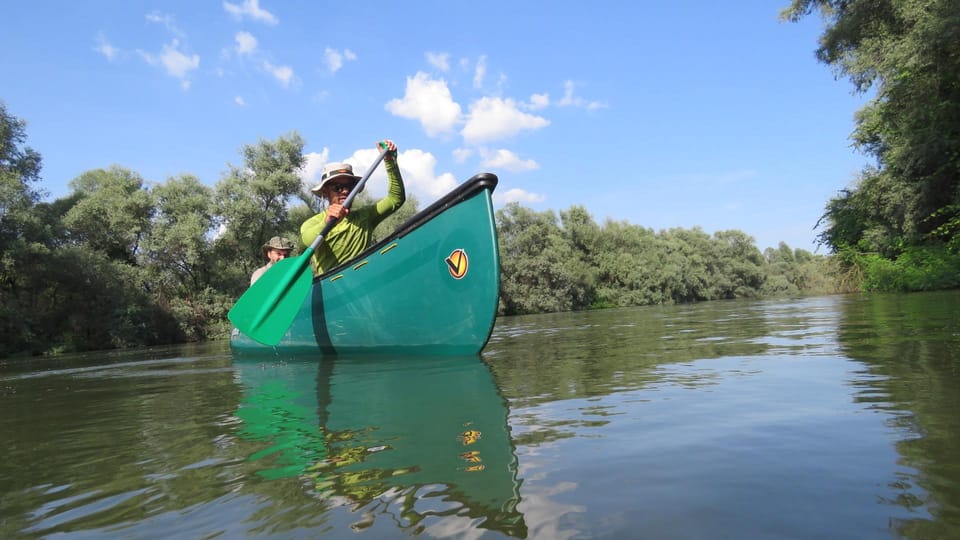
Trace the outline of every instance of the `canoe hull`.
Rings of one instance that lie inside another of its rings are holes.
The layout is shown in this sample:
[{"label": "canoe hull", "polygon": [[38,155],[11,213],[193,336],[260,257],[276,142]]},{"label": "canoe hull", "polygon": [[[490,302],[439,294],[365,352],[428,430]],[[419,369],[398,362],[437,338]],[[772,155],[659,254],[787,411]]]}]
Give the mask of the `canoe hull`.
[{"label": "canoe hull", "polygon": [[235,329],[231,341],[232,351],[260,353],[271,350],[284,353],[395,354],[427,354],[460,355],[477,354],[486,343],[492,330],[496,313],[499,287],[499,257],[491,196],[498,179],[490,173],[475,176],[446,196],[412,218],[391,235],[348,263],[315,278],[311,291],[281,342],[275,347],[261,345]]}]

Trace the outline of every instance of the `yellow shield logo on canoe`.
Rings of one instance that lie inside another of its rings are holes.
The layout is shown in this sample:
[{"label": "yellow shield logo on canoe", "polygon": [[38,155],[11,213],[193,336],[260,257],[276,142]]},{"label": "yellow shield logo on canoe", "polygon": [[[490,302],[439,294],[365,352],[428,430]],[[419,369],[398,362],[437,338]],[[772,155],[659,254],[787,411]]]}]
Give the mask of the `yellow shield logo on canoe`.
[{"label": "yellow shield logo on canoe", "polygon": [[464,277],[468,270],[468,258],[464,249],[456,249],[445,259],[450,275],[456,279],[460,279]]}]

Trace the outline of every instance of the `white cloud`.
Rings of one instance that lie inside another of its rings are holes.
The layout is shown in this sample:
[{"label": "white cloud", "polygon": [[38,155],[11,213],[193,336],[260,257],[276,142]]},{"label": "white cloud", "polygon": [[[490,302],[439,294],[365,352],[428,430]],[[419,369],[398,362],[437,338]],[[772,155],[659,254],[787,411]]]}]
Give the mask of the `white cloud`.
[{"label": "white cloud", "polygon": [[437,174],[435,170],[437,165],[437,160],[431,153],[416,149],[400,152],[398,159],[404,179],[405,186],[420,199],[421,207],[445,194],[454,188],[457,184],[455,177],[450,173]]},{"label": "white cloud", "polygon": [[448,71],[450,67],[449,62],[450,55],[447,53],[439,53],[427,52],[425,55],[428,62],[442,72]]},{"label": "white cloud", "polygon": [[118,58],[121,52],[121,51],[113,46],[101,32],[97,37],[97,45],[93,49],[103,55],[108,61],[112,61]]},{"label": "white cloud", "polygon": [[475,67],[473,81],[473,86],[478,89],[482,87],[483,82],[486,72],[486,56],[484,55],[479,58]]},{"label": "white cloud", "polygon": [[259,0],[244,0],[240,5],[224,1],[223,6],[226,11],[238,19],[242,19],[246,17],[272,25],[277,24],[278,18],[268,11],[259,7]]},{"label": "white cloud", "polygon": [[496,91],[498,94],[502,92],[507,82],[507,78],[505,74],[501,73],[497,79],[496,87]]},{"label": "white cloud", "polygon": [[495,203],[500,204],[507,204],[512,202],[525,203],[535,203],[544,201],[545,197],[543,195],[526,191],[518,188],[514,188],[504,192],[498,191],[494,193],[493,198]]},{"label": "white cloud", "polygon": [[526,105],[527,108],[531,110],[539,110],[547,107],[550,103],[550,99],[548,94],[532,94],[529,101]]},{"label": "white cloud", "polygon": [[[450,173],[437,174],[435,170],[437,165],[437,160],[431,153],[416,149],[399,151],[398,161],[406,190],[418,198],[422,208],[453,189],[457,184],[455,177]],[[351,157],[341,160],[352,165],[356,174],[363,175],[379,154],[378,149],[372,148],[357,150]],[[364,189],[376,199],[387,194],[387,181],[385,168],[381,166],[374,171]]]},{"label": "white cloud", "polygon": [[504,149],[500,149],[492,152],[485,150],[481,152],[483,159],[481,167],[495,168],[515,172],[534,170],[538,169],[539,165],[536,161],[531,159],[523,160],[512,151]]},{"label": "white cloud", "polygon": [[484,97],[470,105],[469,118],[461,133],[467,143],[480,143],[509,137],[525,130],[537,130],[550,124],[548,119],[520,111],[516,103],[511,99]]},{"label": "white cloud", "polygon": [[453,151],[454,158],[457,163],[461,163],[465,162],[468,158],[472,156],[473,150],[465,148],[458,148]]},{"label": "white cloud", "polygon": [[162,13],[156,10],[146,15],[146,19],[151,22],[163,25],[166,29],[176,36],[181,37],[185,37],[185,33],[176,26],[174,17],[171,15]]},{"label": "white cloud", "polygon": [[235,40],[237,44],[235,50],[239,56],[252,54],[256,50],[258,43],[257,39],[251,33],[240,31],[235,36]]},{"label": "white cloud", "polygon": [[604,103],[596,101],[588,101],[581,97],[574,95],[574,82],[569,80],[565,82],[565,91],[564,96],[555,104],[558,106],[568,106],[581,107],[590,110],[594,110],[608,106]]},{"label": "white cloud", "polygon": [[199,56],[195,54],[189,56],[172,47],[165,47],[161,57],[161,61],[168,74],[181,79],[181,82],[189,86],[189,80],[187,79],[189,72],[199,67]]},{"label": "white cloud", "polygon": [[321,153],[313,152],[304,154],[304,163],[299,172],[299,176],[301,179],[305,188],[309,189],[317,185],[319,182],[323,167],[329,160],[329,149],[325,147]]},{"label": "white cloud", "polygon": [[335,73],[342,68],[344,61],[353,61],[357,59],[357,55],[347,48],[343,52],[327,47],[324,52],[324,60],[330,72],[331,73]]},{"label": "white cloud", "polygon": [[243,107],[247,105],[243,97],[238,95],[237,97],[236,95],[233,102],[239,106]]},{"label": "white cloud", "polygon": [[175,39],[169,44],[165,44],[162,49],[161,53],[157,56],[143,51],[138,51],[148,64],[156,66],[162,66],[167,74],[176,78],[180,79],[182,88],[186,90],[190,88],[190,82],[188,78],[190,71],[197,69],[200,63],[200,56],[195,54],[189,55],[183,52],[179,49],[180,45],[179,40]]},{"label": "white cloud", "polygon": [[386,111],[397,116],[418,120],[427,134],[432,136],[451,131],[461,119],[461,107],[453,99],[445,81],[433,79],[426,73],[419,72],[412,78],[408,77],[404,98],[390,100],[385,106]]},{"label": "white cloud", "polygon": [[284,88],[288,88],[293,80],[294,76],[294,73],[292,68],[288,66],[275,66],[265,60],[263,64],[264,69],[274,77]]},{"label": "white cloud", "polygon": [[168,74],[182,79],[186,77],[190,71],[198,68],[200,61],[199,55],[195,54],[189,55],[179,50],[179,43],[175,39],[170,45],[164,45],[160,58],[160,60]]}]

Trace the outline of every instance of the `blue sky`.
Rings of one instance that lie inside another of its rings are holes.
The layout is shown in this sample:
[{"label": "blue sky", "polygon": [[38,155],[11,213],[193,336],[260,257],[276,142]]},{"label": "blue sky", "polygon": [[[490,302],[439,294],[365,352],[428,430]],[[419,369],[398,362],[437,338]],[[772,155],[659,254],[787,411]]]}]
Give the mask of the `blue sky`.
[{"label": "blue sky", "polygon": [[[376,141],[388,137],[397,143],[406,186],[424,205],[477,172],[495,172],[501,179],[494,198],[499,207],[512,200],[539,211],[583,205],[600,225],[609,218],[654,229],[702,227],[707,233],[736,228],[754,237],[760,250],[785,240],[791,247],[815,250],[815,225],[828,199],[850,184],[868,159],[850,147],[855,113],[866,101],[813,57],[821,26],[817,14],[797,24],[780,22],[777,14],[789,1],[530,1],[296,2],[275,0],[70,2],[35,0],[4,5],[4,32],[0,33],[0,97],[10,114],[27,121],[28,144],[43,155],[42,186],[52,199],[69,193],[68,183],[87,170],[121,164],[154,184],[186,172],[213,186],[231,165],[242,165],[240,147],[296,131],[306,140],[304,182],[313,185],[324,162],[347,160],[364,170]],[[368,186],[374,196],[385,192],[381,169]]]}]

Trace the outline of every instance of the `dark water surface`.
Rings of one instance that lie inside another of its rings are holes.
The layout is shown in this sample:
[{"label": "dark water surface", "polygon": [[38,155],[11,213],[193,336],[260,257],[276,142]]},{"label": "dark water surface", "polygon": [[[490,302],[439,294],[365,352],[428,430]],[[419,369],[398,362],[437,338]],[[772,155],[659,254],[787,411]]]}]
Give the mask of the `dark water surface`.
[{"label": "dark water surface", "polygon": [[960,538],[960,292],[887,296],[838,296],[787,301],[721,302],[500,319],[482,356],[445,358],[233,358],[225,344],[0,362],[0,538],[346,538],[604,538],[693,539]]}]

